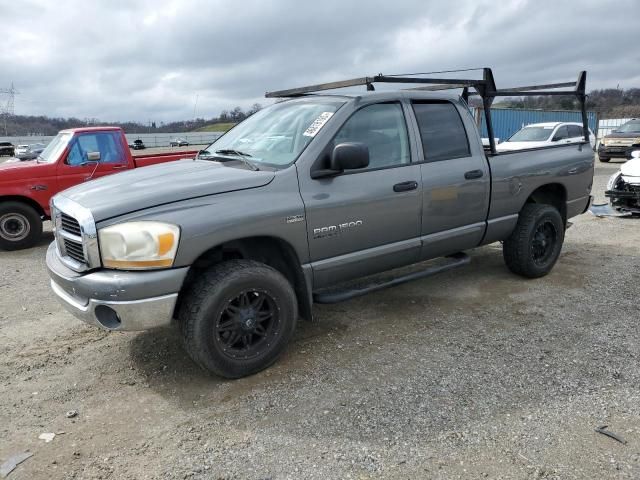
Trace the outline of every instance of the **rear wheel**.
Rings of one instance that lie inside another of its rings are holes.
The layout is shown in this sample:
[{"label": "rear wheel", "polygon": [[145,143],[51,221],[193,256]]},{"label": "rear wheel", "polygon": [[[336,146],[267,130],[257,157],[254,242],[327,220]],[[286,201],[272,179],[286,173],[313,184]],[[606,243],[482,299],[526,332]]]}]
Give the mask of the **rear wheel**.
[{"label": "rear wheel", "polygon": [[564,239],[564,223],[560,214],[555,207],[543,204],[526,204],[520,213],[516,227],[503,245],[503,256],[508,269],[517,274],[529,278],[538,278],[549,273],[558,259]]},{"label": "rear wheel", "polygon": [[288,280],[278,271],[264,264],[248,260],[232,260],[215,265],[194,282],[181,301],[178,317],[186,349],[193,360],[205,369],[225,378],[237,378],[253,374],[266,368],[275,362],[284,351],[295,329],[298,313],[296,296]]},{"label": "rear wheel", "polygon": [[29,248],[35,245],[42,235],[42,221],[40,216],[32,206],[19,202],[5,202],[0,205],[0,249],[7,250],[16,250]]}]

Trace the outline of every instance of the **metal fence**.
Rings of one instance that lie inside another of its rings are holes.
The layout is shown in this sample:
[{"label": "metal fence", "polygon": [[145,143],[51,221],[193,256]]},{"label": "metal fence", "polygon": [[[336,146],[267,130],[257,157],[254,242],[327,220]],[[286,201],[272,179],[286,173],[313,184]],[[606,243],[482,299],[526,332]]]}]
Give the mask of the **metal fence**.
[{"label": "metal fence", "polygon": [[[548,122],[575,122],[582,123],[581,111],[551,110],[531,110],[519,109],[491,108],[491,114],[494,132],[494,136],[501,141],[506,140],[523,127],[530,124]],[[487,134],[485,116],[477,109],[472,109],[476,119],[481,118],[481,136],[487,138]],[[587,115],[589,127],[595,134],[597,125],[597,116],[596,112],[587,112]]]}]

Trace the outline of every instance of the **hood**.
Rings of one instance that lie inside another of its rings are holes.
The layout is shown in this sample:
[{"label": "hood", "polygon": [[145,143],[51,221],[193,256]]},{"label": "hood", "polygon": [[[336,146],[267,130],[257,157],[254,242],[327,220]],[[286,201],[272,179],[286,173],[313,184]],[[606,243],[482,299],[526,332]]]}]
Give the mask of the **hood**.
[{"label": "hood", "polygon": [[550,145],[545,141],[540,141],[518,142],[509,142],[507,141],[496,145],[496,150],[499,152],[518,150],[541,147]]},{"label": "hood", "polygon": [[65,190],[62,195],[91,210],[95,220],[98,221],[160,205],[198,197],[264,186],[274,178],[274,171],[254,171],[238,168],[207,160],[181,160],[136,169],[94,180]]},{"label": "hood", "polygon": [[604,139],[625,138],[633,139],[638,138],[640,137],[640,132],[619,132],[617,133],[611,133],[605,136]]},{"label": "hood", "polygon": [[39,172],[46,173],[45,171],[52,168],[52,164],[40,163],[35,160],[26,161],[17,159],[11,159],[0,164],[0,181],[2,182],[34,177]]},{"label": "hood", "polygon": [[621,166],[620,171],[623,176],[623,180],[629,183],[640,183],[640,158],[633,158]]}]

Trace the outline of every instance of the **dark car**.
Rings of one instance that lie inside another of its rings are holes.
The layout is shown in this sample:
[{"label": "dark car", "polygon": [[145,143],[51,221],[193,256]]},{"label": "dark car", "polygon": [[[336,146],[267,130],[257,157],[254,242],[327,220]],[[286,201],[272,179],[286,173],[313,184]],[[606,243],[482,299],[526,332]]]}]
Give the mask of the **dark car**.
[{"label": "dark car", "polygon": [[141,150],[146,148],[146,147],[142,140],[138,139],[134,141],[133,144],[129,145],[133,150]]},{"label": "dark car", "polygon": [[609,162],[611,158],[615,158],[630,159],[632,151],[640,149],[640,119],[632,119],[607,135],[602,139],[598,148],[598,154],[600,162]]},{"label": "dark car", "polygon": [[15,153],[15,147],[12,143],[8,142],[0,142],[0,156],[8,155],[9,156],[13,157]]},{"label": "dark car", "polygon": [[178,138],[171,140],[169,144],[171,146],[169,147],[174,147],[189,146],[189,144],[187,140],[182,138]]}]

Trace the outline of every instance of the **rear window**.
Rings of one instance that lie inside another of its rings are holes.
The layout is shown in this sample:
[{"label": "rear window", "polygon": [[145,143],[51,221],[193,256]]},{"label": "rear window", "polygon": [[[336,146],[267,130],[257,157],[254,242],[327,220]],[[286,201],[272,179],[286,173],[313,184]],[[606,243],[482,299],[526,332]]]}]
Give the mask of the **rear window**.
[{"label": "rear window", "polygon": [[412,102],[419,128],[426,162],[433,162],[469,156],[470,150],[467,135],[461,118],[455,106],[451,102]]},{"label": "rear window", "polygon": [[583,131],[582,127],[575,125],[570,125],[568,126],[569,132],[569,137],[573,138],[576,137],[583,137]]}]

